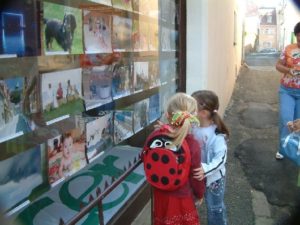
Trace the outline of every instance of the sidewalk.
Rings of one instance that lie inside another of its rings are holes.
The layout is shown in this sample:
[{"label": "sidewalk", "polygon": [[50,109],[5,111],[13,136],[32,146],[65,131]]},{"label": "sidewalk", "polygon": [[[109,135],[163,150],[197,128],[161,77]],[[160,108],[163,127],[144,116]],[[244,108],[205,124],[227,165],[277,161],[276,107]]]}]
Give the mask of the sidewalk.
[{"label": "sidewalk", "polygon": [[[286,221],[290,215],[293,208],[300,199],[300,189],[296,187],[296,178],[298,174],[298,168],[287,160],[280,161],[276,161],[274,156],[277,149],[278,125],[278,90],[280,75],[275,70],[273,65],[261,67],[242,67],[240,74],[238,78],[232,98],[225,115],[225,122],[229,126],[231,133],[229,144],[227,171],[227,180],[225,202],[226,202],[228,217],[228,224],[233,225],[256,225],[287,224]],[[148,204],[134,222],[133,225],[150,225],[150,204]],[[206,225],[206,219],[205,204],[200,207],[199,212],[201,219],[201,225]]]}]

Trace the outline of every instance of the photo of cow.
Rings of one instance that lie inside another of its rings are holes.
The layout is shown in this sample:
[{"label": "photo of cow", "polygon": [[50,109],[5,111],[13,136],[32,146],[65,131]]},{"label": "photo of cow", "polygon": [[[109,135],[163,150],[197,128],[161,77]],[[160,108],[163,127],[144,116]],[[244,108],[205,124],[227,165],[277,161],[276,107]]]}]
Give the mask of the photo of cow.
[{"label": "photo of cow", "polygon": [[44,2],[44,12],[43,23],[44,25],[42,31],[43,36],[42,40],[43,40],[44,51],[46,55],[57,54],[79,54],[83,53],[82,36],[82,19],[81,10],[71,7],[55,4],[47,2]]},{"label": "photo of cow", "polygon": [[146,127],[149,123],[149,118],[148,114],[149,110],[149,99],[145,99],[143,100],[138,102],[134,104],[134,113],[133,120],[134,124],[133,128],[135,133],[136,133]]},{"label": "photo of cow", "polygon": [[132,41],[131,43],[132,31],[132,21],[131,19],[117,16],[113,16],[113,29],[112,42],[112,46],[114,51],[131,51],[132,47],[131,48]]},{"label": "photo of cow", "polygon": [[134,90],[135,92],[139,92],[144,90],[149,89],[149,63],[147,62],[134,62]]},{"label": "photo of cow", "polygon": [[85,51],[86,54],[91,53],[108,53],[112,52],[111,39],[111,16],[103,14],[104,13],[99,12],[99,10],[85,10],[83,11],[84,15],[84,19],[83,17],[84,23],[83,27],[84,31],[84,35]]},{"label": "photo of cow", "polygon": [[128,11],[132,11],[132,0],[112,0],[112,4],[114,8],[122,9]]},{"label": "photo of cow", "polygon": [[83,95],[84,97],[86,110],[89,110],[93,108],[98,107],[104,104],[108,103],[112,101],[112,75],[111,66],[96,66],[98,67],[87,68],[83,70]]},{"label": "photo of cow", "polygon": [[32,130],[30,124],[29,120],[25,116],[23,111],[24,91],[24,77],[20,76],[18,77],[14,77],[2,80],[0,80],[0,113],[1,111],[0,118],[0,143],[2,142],[21,135]]},{"label": "photo of cow", "polygon": [[82,87],[82,68],[77,68],[79,69],[75,69],[45,73],[41,75],[41,90],[42,108],[43,112],[44,120],[49,122],[54,119],[65,115],[72,114],[81,113],[83,110]]},{"label": "photo of cow", "polygon": [[102,116],[86,123],[86,140],[87,154],[88,160],[90,161],[102,152],[107,149],[113,146],[113,124],[112,119],[113,119],[112,115],[114,115],[110,112],[107,112]]},{"label": "photo of cow", "polygon": [[33,56],[37,56],[41,54],[40,46],[39,31],[39,24],[37,11],[39,11],[38,5],[36,1],[30,1],[30,2],[15,0],[10,0],[1,5],[0,18],[1,29],[0,30],[0,57],[14,57]]}]

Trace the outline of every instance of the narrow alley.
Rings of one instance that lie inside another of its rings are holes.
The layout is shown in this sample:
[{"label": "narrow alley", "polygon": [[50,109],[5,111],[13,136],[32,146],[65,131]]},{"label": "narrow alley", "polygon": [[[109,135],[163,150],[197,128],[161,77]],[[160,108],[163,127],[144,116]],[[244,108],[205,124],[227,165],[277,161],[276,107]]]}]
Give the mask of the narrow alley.
[{"label": "narrow alley", "polygon": [[[296,206],[300,199],[299,187],[297,187],[298,168],[288,160],[277,161],[275,158],[278,142],[278,90],[280,75],[275,69],[275,63],[278,57],[273,55],[262,57],[256,56],[245,58],[248,63],[242,67],[229,105],[225,114],[225,121],[229,127],[231,133],[229,144],[227,171],[227,181],[225,198],[228,214],[228,224],[233,225],[280,225],[289,224],[289,220]],[[150,204],[149,202],[142,212],[133,224],[136,225],[150,225]],[[206,215],[204,203],[199,209],[202,225],[206,225]]]},{"label": "narrow alley", "polygon": [[280,75],[275,69],[276,56],[269,56],[256,60],[250,60],[246,58],[248,65],[243,67],[238,78],[230,104],[226,111],[225,120],[229,126],[231,131],[229,146],[227,193],[227,201],[229,217],[229,224],[235,225],[246,224],[266,225],[277,224],[289,224],[287,221],[300,198],[299,187],[297,187],[298,168],[288,160],[277,161],[275,158],[278,142],[278,90]]}]

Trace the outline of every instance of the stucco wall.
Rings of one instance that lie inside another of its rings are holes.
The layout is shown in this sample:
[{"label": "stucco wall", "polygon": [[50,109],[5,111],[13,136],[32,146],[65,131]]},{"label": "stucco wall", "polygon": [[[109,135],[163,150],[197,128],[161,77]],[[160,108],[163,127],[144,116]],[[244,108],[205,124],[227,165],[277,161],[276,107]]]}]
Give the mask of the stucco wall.
[{"label": "stucco wall", "polygon": [[[242,5],[238,5],[236,0],[189,0],[187,3],[187,91],[189,94],[200,89],[209,89],[215,91],[218,95],[220,99],[220,115],[224,112],[232,94],[236,78],[241,65],[242,45],[242,30],[243,16]],[[234,11],[237,16],[236,37],[236,45],[233,44],[234,40]]]}]

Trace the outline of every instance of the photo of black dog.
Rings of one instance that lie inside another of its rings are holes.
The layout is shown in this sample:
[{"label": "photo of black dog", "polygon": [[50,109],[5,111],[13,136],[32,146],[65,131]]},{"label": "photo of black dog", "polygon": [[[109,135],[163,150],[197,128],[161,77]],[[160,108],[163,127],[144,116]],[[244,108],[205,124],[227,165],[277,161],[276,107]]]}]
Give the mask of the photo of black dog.
[{"label": "photo of black dog", "polygon": [[74,37],[74,32],[77,26],[75,16],[72,14],[65,14],[63,20],[63,21],[56,19],[44,19],[45,27],[45,38],[47,50],[48,51],[52,49],[52,44],[54,38],[58,44],[64,51],[69,51],[67,52],[71,53],[73,39]]}]

